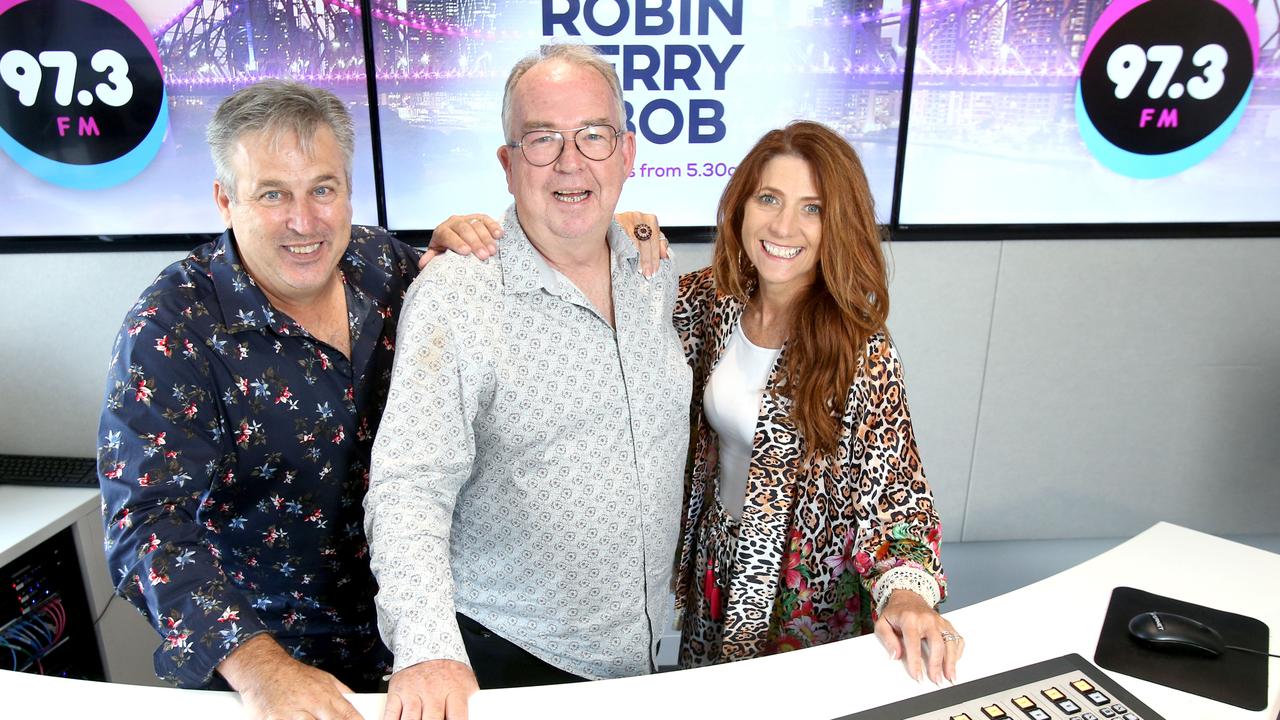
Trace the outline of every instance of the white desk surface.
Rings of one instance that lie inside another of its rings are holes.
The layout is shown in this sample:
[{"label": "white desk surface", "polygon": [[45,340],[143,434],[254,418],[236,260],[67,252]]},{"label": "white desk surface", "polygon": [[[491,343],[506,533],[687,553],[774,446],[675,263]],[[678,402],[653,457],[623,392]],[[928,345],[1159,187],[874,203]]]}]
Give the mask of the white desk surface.
[{"label": "white desk surface", "polygon": [[[1162,522],[1116,548],[1046,580],[946,615],[967,639],[966,654],[959,667],[962,682],[1074,652],[1090,660],[1113,586],[1125,585],[1258,618],[1271,625],[1270,652],[1280,652],[1280,556]],[[788,718],[826,720],[932,690],[931,683],[916,684],[884,651],[874,637],[869,636],[810,649],[716,667],[594,683],[480,692],[470,702],[472,720],[520,719],[664,720],[668,718]],[[62,680],[0,671],[0,698],[30,712],[12,717],[112,714],[135,720],[169,718],[179,713],[187,720],[240,717],[235,695]],[[1270,659],[1267,711],[1251,712],[1108,671],[1111,677],[1168,720],[1274,720],[1280,705],[1280,659]],[[380,720],[382,694],[352,695],[356,708],[369,720]]]},{"label": "white desk surface", "polygon": [[87,513],[96,511],[100,506],[100,495],[97,488],[36,487],[0,484],[0,567],[5,565],[58,532],[73,524]]}]

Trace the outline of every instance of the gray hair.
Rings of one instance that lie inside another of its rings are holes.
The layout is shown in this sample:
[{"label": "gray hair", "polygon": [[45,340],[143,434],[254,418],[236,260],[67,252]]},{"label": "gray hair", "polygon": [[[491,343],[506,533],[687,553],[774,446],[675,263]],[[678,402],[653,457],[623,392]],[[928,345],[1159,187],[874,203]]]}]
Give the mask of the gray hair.
[{"label": "gray hair", "polygon": [[350,188],[354,145],[354,128],[352,119],[346,107],[332,92],[292,81],[272,79],[256,83],[235,92],[220,104],[205,131],[215,168],[215,175],[234,202],[236,195],[236,179],[231,163],[235,144],[244,133],[269,132],[273,146],[283,135],[294,134],[304,153],[311,154],[314,137],[322,124],[331,129],[343,155],[347,187]]},{"label": "gray hair", "polygon": [[[514,87],[527,72],[536,66],[545,62],[558,61],[595,70],[603,76],[616,102],[617,115],[619,122],[625,124],[626,114],[620,81],[613,65],[603,58],[593,46],[555,43],[541,46],[538,52],[528,55],[516,63],[508,76],[505,87],[502,108],[502,125],[507,142],[513,142],[511,120]],[[618,131],[625,132],[626,127],[619,127]]]}]

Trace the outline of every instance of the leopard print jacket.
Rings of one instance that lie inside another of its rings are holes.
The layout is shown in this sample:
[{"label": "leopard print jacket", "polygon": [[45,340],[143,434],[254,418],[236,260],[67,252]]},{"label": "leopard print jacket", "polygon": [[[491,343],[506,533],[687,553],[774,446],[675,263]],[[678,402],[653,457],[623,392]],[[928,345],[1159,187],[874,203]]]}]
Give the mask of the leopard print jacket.
[{"label": "leopard print jacket", "polygon": [[[940,524],[919,456],[905,396],[900,359],[889,337],[882,333],[869,338],[866,355],[849,393],[836,455],[818,462],[806,461],[802,439],[789,416],[790,401],[776,393],[786,348],[771,372],[758,421],[744,507],[724,608],[723,643],[718,658],[702,658],[711,662],[744,659],[871,632],[874,610],[870,601],[878,581],[897,567],[936,580],[939,598],[945,596],[945,579],[939,561]],[[673,319],[694,372],[690,449],[675,585],[678,606],[686,613],[706,614],[708,608],[687,606],[702,598],[693,585],[702,580],[694,546],[699,518],[715,497],[718,473],[716,436],[700,408],[705,386],[745,308],[739,300],[716,291],[710,267],[682,277]]]}]

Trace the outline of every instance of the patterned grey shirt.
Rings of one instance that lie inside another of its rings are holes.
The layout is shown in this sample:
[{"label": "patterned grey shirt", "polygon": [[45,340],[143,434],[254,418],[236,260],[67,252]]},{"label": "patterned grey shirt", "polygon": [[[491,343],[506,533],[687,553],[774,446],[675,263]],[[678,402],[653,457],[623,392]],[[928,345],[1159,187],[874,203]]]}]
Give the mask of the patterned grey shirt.
[{"label": "patterned grey shirt", "polygon": [[427,267],[406,296],[390,393],[374,449],[370,487],[365,502],[372,566],[379,584],[377,605],[381,634],[395,655],[395,670],[436,658],[468,661],[454,615],[456,609],[557,668],[591,679],[620,677],[650,672],[652,641],[670,621],[665,616],[682,499],[691,375],[671,319],[678,279],[669,260],[651,280],[637,272],[638,252],[616,224],[608,231],[616,332],[569,280],[550,267],[524,236],[512,207],[506,215],[499,255],[486,261],[446,253]]}]

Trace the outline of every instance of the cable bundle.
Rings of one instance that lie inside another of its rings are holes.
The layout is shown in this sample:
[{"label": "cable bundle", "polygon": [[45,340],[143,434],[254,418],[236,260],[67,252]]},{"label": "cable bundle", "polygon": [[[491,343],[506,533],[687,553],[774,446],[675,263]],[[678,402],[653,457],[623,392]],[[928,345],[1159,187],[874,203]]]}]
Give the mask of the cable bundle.
[{"label": "cable bundle", "polygon": [[60,598],[54,597],[29,614],[12,622],[0,629],[0,651],[7,648],[11,654],[12,670],[22,672],[34,666],[40,674],[44,673],[41,660],[63,641],[68,616]]}]

